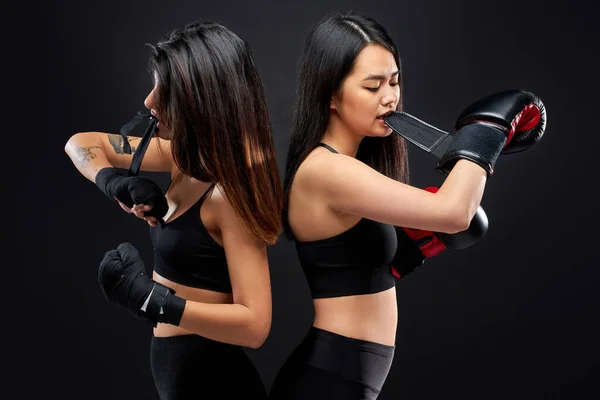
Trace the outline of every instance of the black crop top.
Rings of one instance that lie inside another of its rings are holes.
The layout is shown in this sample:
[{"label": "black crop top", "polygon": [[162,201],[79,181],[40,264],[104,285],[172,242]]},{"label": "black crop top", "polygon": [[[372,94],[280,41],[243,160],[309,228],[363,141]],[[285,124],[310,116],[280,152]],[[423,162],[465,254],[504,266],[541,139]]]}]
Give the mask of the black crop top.
[{"label": "black crop top", "polygon": [[232,291],[224,249],[212,238],[206,229],[200,217],[200,208],[203,202],[214,186],[213,183],[195,204],[175,219],[167,223],[161,223],[157,226],[150,228],[151,239],[154,249],[154,270],[163,277],[177,283],[192,287],[227,293],[231,293]]},{"label": "black crop top", "polygon": [[[395,279],[391,271],[392,264],[397,248],[397,236],[394,226],[363,218],[358,223],[348,230],[329,238],[306,242],[295,240],[296,247],[300,262],[306,276],[313,298],[324,298],[376,293],[386,290],[395,286]],[[332,148],[324,144],[319,144],[333,152],[337,152]]]}]

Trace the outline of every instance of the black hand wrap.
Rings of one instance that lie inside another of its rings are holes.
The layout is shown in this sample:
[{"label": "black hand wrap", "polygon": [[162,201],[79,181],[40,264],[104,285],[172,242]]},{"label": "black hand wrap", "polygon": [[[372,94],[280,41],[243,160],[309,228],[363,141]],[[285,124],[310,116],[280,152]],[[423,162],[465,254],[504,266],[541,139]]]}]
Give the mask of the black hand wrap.
[{"label": "black hand wrap", "polygon": [[141,139],[133,156],[129,171],[129,176],[136,176],[139,172],[143,158],[152,138],[155,133],[158,121],[149,113],[138,112],[134,118],[123,126],[120,130],[120,134],[123,136],[125,144],[129,145],[127,138],[129,136],[140,136],[141,132]]},{"label": "black hand wrap", "polygon": [[144,212],[144,215],[160,219],[166,215],[168,208],[167,200],[159,186],[150,179],[137,176],[139,172],[142,160],[156,129],[157,119],[148,113],[138,112],[133,119],[124,125],[120,130],[124,143],[124,152],[131,155],[131,148],[128,141],[128,136],[136,136],[141,134],[142,138],[133,156],[128,172],[114,168],[105,168],[99,171],[95,180],[97,185],[109,198],[118,200],[130,208],[136,204],[143,204],[153,207],[150,211]]},{"label": "black hand wrap", "polygon": [[157,322],[162,322],[174,325],[179,325],[185,306],[186,300],[174,295],[175,291],[151,279],[146,275],[145,266],[136,248],[129,243],[122,243],[114,250],[110,250],[105,254],[98,271],[98,279],[104,296],[111,302],[129,311],[134,317],[145,320],[156,326]]},{"label": "black hand wrap", "polygon": [[145,216],[151,216],[160,219],[166,215],[168,208],[167,200],[160,187],[154,182],[147,178],[136,176],[130,176],[123,170],[115,168],[103,168],[96,174],[96,184],[109,198],[118,200],[130,208],[136,204],[144,204],[152,207],[151,211],[145,212]]}]

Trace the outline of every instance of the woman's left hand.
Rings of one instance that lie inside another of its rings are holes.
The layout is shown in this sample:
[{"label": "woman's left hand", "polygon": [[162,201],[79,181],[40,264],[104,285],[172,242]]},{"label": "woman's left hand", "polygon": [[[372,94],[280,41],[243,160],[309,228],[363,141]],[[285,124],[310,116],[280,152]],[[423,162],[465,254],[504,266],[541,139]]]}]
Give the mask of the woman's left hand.
[{"label": "woman's left hand", "polygon": [[145,212],[152,210],[152,206],[141,204],[137,204],[130,208],[121,202],[117,200],[122,209],[131,214],[139,218],[144,220],[152,227],[156,227],[159,221],[157,218],[150,216],[144,216]]}]

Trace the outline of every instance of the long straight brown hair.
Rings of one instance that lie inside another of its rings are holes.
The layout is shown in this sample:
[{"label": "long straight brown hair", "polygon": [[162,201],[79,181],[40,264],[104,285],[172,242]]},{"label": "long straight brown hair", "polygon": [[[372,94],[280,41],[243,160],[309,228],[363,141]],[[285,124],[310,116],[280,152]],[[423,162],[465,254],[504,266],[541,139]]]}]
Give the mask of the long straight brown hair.
[{"label": "long straight brown hair", "polygon": [[172,32],[153,46],[148,68],[156,81],[159,113],[169,127],[171,134],[171,148],[176,165],[184,174],[203,181],[220,183],[225,196],[236,210],[246,227],[254,234],[268,244],[275,244],[282,228],[281,215],[283,204],[283,194],[277,165],[271,127],[262,82],[248,44],[241,38],[222,24],[208,21],[196,21]]}]

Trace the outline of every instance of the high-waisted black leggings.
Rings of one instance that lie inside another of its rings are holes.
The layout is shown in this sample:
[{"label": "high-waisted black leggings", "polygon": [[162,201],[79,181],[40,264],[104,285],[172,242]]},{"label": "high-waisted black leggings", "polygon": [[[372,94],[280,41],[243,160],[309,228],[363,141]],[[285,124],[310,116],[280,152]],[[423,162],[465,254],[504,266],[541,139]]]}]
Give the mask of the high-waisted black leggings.
[{"label": "high-waisted black leggings", "polygon": [[296,347],[275,378],[270,394],[270,400],[375,400],[378,396],[391,367],[395,347],[342,336],[335,333],[312,327],[300,345]]},{"label": "high-waisted black leggings", "polygon": [[153,378],[161,400],[189,400],[236,399],[252,399],[263,400],[267,399],[267,393],[260,376],[251,361],[241,347],[215,341],[196,335],[184,335],[169,337],[152,337],[151,342],[150,360]]}]

